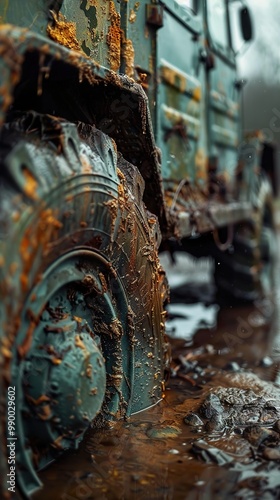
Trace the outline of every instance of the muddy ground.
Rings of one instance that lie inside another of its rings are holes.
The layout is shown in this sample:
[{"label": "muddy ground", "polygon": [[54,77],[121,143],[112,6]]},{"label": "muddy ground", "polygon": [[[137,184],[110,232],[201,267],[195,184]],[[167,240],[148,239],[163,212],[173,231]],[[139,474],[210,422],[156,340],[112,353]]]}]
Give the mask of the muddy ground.
[{"label": "muddy ground", "polygon": [[[167,267],[172,287],[172,300],[168,325],[173,355],[171,374],[165,397],[156,407],[134,416],[128,422],[121,422],[106,430],[88,433],[79,451],[64,455],[60,460],[39,474],[45,485],[43,490],[34,496],[34,500],[61,499],[88,499],[111,500],[158,499],[167,500],[250,499],[261,498],[265,500],[280,498],[280,289],[275,289],[269,298],[249,307],[215,302],[215,290],[211,278],[211,263],[203,261],[195,265],[190,261],[186,262],[179,256],[177,267],[171,269],[166,255],[162,257]],[[279,265],[275,272],[276,282],[279,274]]]}]

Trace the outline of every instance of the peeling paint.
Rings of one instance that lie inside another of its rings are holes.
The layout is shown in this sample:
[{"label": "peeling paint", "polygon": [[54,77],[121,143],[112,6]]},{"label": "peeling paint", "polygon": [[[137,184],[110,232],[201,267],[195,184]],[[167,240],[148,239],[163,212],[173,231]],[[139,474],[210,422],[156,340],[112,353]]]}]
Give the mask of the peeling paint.
[{"label": "peeling paint", "polygon": [[110,0],[109,5],[109,13],[110,25],[108,29],[107,39],[107,43],[109,50],[109,57],[108,55],[110,67],[113,71],[118,71],[120,65],[121,53],[121,45],[122,31],[120,25],[120,14],[116,11],[114,2]]},{"label": "peeling paint", "polygon": [[130,11],[129,17],[129,21],[130,23],[134,23],[136,20],[136,13],[132,8]]},{"label": "peeling paint", "polygon": [[197,87],[193,90],[192,97],[193,95],[193,99],[197,100],[195,101],[200,101],[201,99],[201,87]]},{"label": "peeling paint", "polygon": [[134,78],[134,71],[135,73],[134,65],[134,61],[135,53],[132,41],[128,39],[123,41],[122,52],[123,57],[125,62],[125,72],[130,78]]},{"label": "peeling paint", "polygon": [[83,350],[87,350],[86,347],[84,343],[79,335],[75,335],[75,346]]},{"label": "peeling paint", "polygon": [[48,25],[47,29],[47,33],[51,39],[60,44],[72,50],[80,52],[81,48],[79,43],[77,39],[76,26],[74,22],[67,21],[65,17],[61,13],[55,14],[53,11],[53,26]]},{"label": "peeling paint", "polygon": [[23,189],[26,195],[35,200],[38,199],[38,194],[37,196],[36,190],[38,186],[38,182],[37,181],[34,177],[33,175],[27,168],[23,167],[22,170],[22,175],[24,176],[25,182]]},{"label": "peeling paint", "polygon": [[51,240],[51,234],[61,228],[61,223],[56,219],[54,210],[49,209],[42,210],[35,222],[35,226],[29,226],[26,230],[24,235],[21,241],[19,249],[23,264],[23,269],[20,278],[21,286],[23,291],[27,290],[30,277],[30,271],[32,267],[35,256],[38,253],[39,249],[43,252],[45,245]]},{"label": "peeling paint", "polygon": [[207,167],[207,158],[204,152],[200,147],[196,152],[195,159],[196,177],[200,179],[202,179],[206,180],[208,176]]},{"label": "peeling paint", "polygon": [[161,69],[161,75],[162,79],[171,85],[176,87],[183,93],[186,91],[187,87],[187,82],[186,77],[185,77],[179,72],[172,68],[168,66],[162,66]]}]

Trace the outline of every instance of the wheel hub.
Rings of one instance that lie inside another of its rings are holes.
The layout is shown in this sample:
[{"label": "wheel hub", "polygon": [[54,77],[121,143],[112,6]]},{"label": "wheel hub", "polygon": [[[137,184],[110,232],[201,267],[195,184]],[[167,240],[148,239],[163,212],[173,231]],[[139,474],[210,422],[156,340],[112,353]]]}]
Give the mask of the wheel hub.
[{"label": "wheel hub", "polygon": [[[122,375],[117,361],[121,358],[121,350],[126,347],[126,340],[122,347],[123,328],[122,324],[127,316],[127,299],[121,284],[111,265],[100,253],[82,248],[61,256],[49,268],[29,294],[21,318],[21,329],[18,335],[13,358],[12,375],[13,384],[18,388],[17,423],[19,437],[17,454],[19,463],[22,470],[20,477],[21,487],[28,497],[41,485],[34,469],[31,450],[36,450],[37,469],[43,467],[63,450],[78,447],[89,424],[97,415],[104,403],[108,411],[117,412],[120,402],[120,392],[115,387],[115,378]],[[121,381],[123,385],[122,392],[128,400],[131,386]],[[130,378],[128,360],[125,368]],[[116,320],[120,314],[122,323]],[[116,324],[119,328],[116,333]]]},{"label": "wheel hub", "polygon": [[[85,430],[100,410],[105,395],[106,379],[106,372],[103,357],[98,346],[98,341],[86,322],[78,318],[72,319],[70,315],[62,320],[46,320],[48,314],[44,314],[45,320],[40,323],[32,350],[24,364],[24,378],[26,402],[24,410],[28,417],[27,422],[29,434],[35,440],[39,438],[40,445],[49,444],[56,448],[68,448],[77,446]],[[41,343],[45,337],[45,344]]]}]

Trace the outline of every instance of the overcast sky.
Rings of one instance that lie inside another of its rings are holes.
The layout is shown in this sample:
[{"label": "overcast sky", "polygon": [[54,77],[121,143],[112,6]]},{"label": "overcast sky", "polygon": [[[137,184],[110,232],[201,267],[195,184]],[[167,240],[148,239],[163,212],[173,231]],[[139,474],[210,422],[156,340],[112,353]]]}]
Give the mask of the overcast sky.
[{"label": "overcast sky", "polygon": [[[270,85],[280,84],[280,0],[246,0],[246,3],[250,9],[254,28],[254,41],[250,43],[248,50],[239,59],[240,76],[258,75]],[[280,97],[280,88],[279,95]]]}]

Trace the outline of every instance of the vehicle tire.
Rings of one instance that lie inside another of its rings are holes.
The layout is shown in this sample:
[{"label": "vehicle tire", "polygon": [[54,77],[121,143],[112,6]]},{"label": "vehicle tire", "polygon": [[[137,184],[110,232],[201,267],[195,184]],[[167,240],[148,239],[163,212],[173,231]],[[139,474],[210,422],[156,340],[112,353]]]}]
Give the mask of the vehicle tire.
[{"label": "vehicle tire", "polygon": [[[1,389],[6,396],[9,387],[15,388],[15,414],[17,445],[17,477],[22,494],[29,497],[40,485],[35,469],[48,461],[51,449],[55,455],[63,449],[77,447],[89,423],[127,416],[157,403],[161,399],[164,362],[164,341],[163,302],[166,296],[165,278],[156,253],[160,242],[160,233],[156,217],[148,213],[142,202],[144,182],[138,170],[118,157],[113,140],[93,127],[83,124],[76,125],[54,117],[30,112],[16,115],[10,123],[5,123],[1,130],[0,207],[0,278],[1,302],[0,307],[1,357]],[[7,414],[7,398],[2,400],[2,415]],[[7,427],[7,417],[1,425]]]},{"label": "vehicle tire", "polygon": [[251,302],[268,296],[273,290],[273,268],[276,252],[276,241],[274,224],[273,205],[273,197],[270,183],[263,172],[258,180],[258,185],[256,189],[255,208],[250,221],[246,221],[235,225],[233,229],[233,238],[232,245],[224,252],[216,248],[215,253],[215,278],[218,294],[221,298],[241,300],[247,302]]}]

